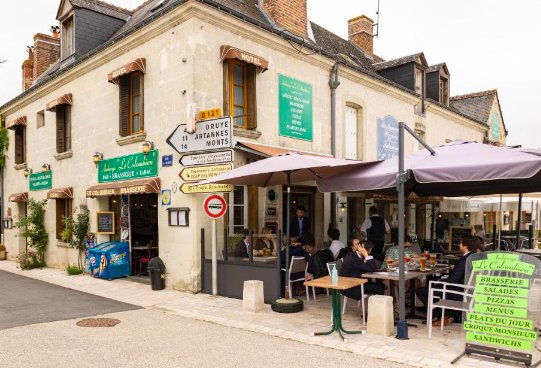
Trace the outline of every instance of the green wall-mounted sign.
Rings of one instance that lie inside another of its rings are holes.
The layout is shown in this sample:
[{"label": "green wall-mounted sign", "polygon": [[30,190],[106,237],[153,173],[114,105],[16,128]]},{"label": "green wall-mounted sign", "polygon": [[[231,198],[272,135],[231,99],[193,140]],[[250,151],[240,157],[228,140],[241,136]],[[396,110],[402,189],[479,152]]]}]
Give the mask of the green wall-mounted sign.
[{"label": "green wall-mounted sign", "polygon": [[140,153],[132,154],[99,161],[98,166],[98,182],[102,183],[153,177],[158,175],[158,150],[151,150],[147,155]]},{"label": "green wall-mounted sign", "polygon": [[287,137],[310,141],[313,139],[313,122],[312,85],[296,79],[279,74],[278,78],[279,88],[279,135]]},{"label": "green wall-mounted sign", "polygon": [[29,191],[35,191],[47,189],[52,189],[52,171],[50,170],[44,173],[42,172],[33,173],[29,175]]}]

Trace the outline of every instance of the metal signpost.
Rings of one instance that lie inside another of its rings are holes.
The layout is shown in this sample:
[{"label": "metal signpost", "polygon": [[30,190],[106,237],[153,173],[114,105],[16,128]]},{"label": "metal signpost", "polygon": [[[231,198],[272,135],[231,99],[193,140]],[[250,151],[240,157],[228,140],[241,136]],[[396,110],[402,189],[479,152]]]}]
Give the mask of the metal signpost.
[{"label": "metal signpost", "polygon": [[232,148],[232,122],[231,117],[223,117],[221,118],[197,122],[195,131],[192,135],[186,131],[187,124],[180,124],[166,140],[169,145],[181,154],[191,152],[214,150],[226,148]]},{"label": "metal signpost", "polygon": [[227,205],[225,200],[222,196],[214,194],[207,197],[204,202],[204,210],[207,216],[212,219],[212,295],[217,296],[217,241],[216,237],[217,233],[216,228],[216,220],[224,215],[227,209]]}]

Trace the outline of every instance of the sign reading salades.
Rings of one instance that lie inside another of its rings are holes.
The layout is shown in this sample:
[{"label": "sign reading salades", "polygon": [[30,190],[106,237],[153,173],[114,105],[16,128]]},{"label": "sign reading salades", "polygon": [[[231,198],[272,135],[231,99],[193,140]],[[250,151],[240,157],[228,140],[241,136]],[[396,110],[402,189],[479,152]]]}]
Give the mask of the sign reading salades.
[{"label": "sign reading salades", "polygon": [[398,155],[399,144],[398,140],[398,136],[399,130],[398,123],[394,117],[389,115],[382,118],[377,118],[377,160],[383,160],[388,159]]},{"label": "sign reading salades", "polygon": [[98,182],[101,183],[137,179],[150,177],[154,177],[158,175],[158,162],[159,156],[157,150],[151,150],[147,154],[139,153],[102,160],[98,162]]},{"label": "sign reading salades", "polygon": [[310,141],[313,139],[312,92],[312,85],[290,77],[279,74],[279,135],[294,138]]},{"label": "sign reading salades", "polygon": [[52,189],[52,171],[50,170],[44,173],[42,172],[33,173],[29,175],[29,190],[34,191],[48,189]]}]

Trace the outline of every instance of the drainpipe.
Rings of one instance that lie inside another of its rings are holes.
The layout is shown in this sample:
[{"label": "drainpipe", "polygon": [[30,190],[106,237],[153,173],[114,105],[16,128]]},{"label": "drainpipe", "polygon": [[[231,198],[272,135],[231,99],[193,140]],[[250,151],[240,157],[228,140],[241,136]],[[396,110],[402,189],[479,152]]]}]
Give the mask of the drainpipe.
[{"label": "drainpipe", "polygon": [[[330,72],[329,79],[329,85],[331,93],[331,153],[333,157],[336,157],[336,90],[340,84],[339,79],[339,63],[336,61],[333,67]],[[331,196],[331,227],[336,229],[336,204],[337,202],[336,197],[336,193],[332,191]]]}]

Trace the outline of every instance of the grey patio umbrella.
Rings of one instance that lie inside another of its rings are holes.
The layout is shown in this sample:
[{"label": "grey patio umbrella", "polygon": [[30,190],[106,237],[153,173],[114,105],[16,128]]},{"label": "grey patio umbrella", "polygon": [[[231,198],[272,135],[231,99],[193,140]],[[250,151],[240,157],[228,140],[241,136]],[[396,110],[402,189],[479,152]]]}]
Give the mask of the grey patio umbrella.
[{"label": "grey patio umbrella", "polygon": [[286,263],[285,268],[287,273],[289,266],[289,246],[290,224],[290,186],[292,182],[297,182],[320,179],[333,175],[344,173],[367,164],[358,161],[338,159],[334,158],[296,153],[291,152],[263,159],[234,169],[230,171],[203,181],[201,184],[216,183],[239,185],[253,185],[262,187],[287,184],[286,235],[288,243],[286,249]]}]

